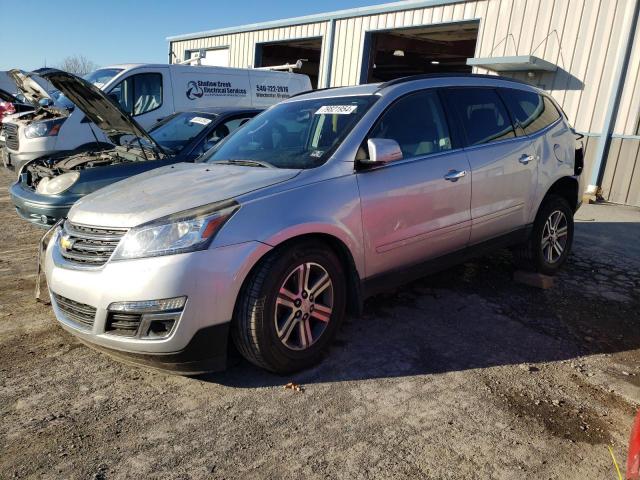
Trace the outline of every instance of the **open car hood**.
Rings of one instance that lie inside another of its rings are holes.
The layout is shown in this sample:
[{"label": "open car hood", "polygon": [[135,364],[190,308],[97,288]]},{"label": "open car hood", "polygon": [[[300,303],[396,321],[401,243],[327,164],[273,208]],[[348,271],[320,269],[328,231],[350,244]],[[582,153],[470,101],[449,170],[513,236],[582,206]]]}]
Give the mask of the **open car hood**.
[{"label": "open car hood", "polygon": [[48,69],[39,71],[39,75],[47,80],[71,101],[94,123],[100,128],[115,145],[121,145],[120,139],[125,136],[132,136],[144,139],[158,151],[164,153],[164,151],[138,123],[120,109],[118,105],[101,90],[83,79],[72,74],[55,69]]},{"label": "open car hood", "polygon": [[2,101],[14,103],[21,103],[15,96],[8,92],[2,89],[0,89],[0,101]]},{"label": "open car hood", "polygon": [[36,74],[22,71],[17,69],[13,69],[8,72],[8,74],[15,83],[18,89],[31,104],[36,107],[39,107],[40,100],[45,99],[51,99],[51,98],[44,88],[34,80],[31,76]]}]

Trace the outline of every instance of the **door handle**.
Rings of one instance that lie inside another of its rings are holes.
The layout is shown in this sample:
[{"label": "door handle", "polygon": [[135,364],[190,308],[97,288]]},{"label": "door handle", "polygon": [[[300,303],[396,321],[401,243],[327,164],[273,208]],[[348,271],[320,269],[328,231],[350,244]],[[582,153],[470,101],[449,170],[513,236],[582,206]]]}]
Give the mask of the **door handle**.
[{"label": "door handle", "polygon": [[456,182],[461,178],[465,177],[467,172],[463,170],[464,171],[459,171],[452,169],[444,176],[444,179],[448,181],[455,182]]},{"label": "door handle", "polygon": [[521,164],[526,165],[532,161],[536,160],[534,159],[536,158],[532,155],[523,154],[518,160]]}]

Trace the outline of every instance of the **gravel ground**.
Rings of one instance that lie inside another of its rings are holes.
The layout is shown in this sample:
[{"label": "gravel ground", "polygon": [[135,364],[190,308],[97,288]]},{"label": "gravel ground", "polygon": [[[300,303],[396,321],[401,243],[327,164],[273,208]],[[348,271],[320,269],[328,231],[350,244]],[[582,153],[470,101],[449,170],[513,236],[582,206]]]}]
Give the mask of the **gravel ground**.
[{"label": "gravel ground", "polygon": [[[14,174],[0,172],[0,273],[0,478],[160,478],[164,479],[251,478],[611,479],[617,478],[608,449],[611,445],[619,462],[624,463],[627,438],[640,396],[640,246],[640,210],[606,205],[583,207],[578,215],[574,253],[552,289],[539,290],[514,283],[509,252],[502,252],[465,264],[367,301],[363,317],[347,321],[324,361],[318,367],[287,378],[267,374],[238,359],[224,374],[186,378],[124,365],[82,345],[58,327],[50,307],[33,301],[35,248],[42,231],[19,220],[12,209],[6,190]],[[290,380],[304,386],[302,393],[282,388]]]}]

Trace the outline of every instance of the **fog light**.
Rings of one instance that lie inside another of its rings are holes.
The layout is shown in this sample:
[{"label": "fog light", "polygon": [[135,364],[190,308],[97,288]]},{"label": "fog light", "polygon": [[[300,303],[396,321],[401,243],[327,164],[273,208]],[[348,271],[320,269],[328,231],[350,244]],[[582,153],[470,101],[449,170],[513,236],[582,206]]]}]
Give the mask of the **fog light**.
[{"label": "fog light", "polygon": [[142,339],[153,340],[163,339],[169,337],[172,333],[177,322],[183,312],[179,311],[177,312],[152,313],[142,314],[138,333],[138,337]]},{"label": "fog light", "polygon": [[186,302],[187,296],[181,296],[165,299],[141,301],[128,301],[111,303],[107,309],[110,311],[136,313],[157,312],[161,312],[175,310],[179,310],[183,308]]},{"label": "fog light", "polygon": [[157,300],[114,302],[108,306],[109,315],[105,327],[105,333],[135,337],[147,340],[158,340],[168,338],[173,332],[182,314],[187,296],[177,297]]},{"label": "fog light", "polygon": [[143,337],[148,338],[164,338],[170,335],[176,320],[174,317],[169,319],[165,319],[151,320],[149,323],[148,330],[145,335],[143,332]]}]

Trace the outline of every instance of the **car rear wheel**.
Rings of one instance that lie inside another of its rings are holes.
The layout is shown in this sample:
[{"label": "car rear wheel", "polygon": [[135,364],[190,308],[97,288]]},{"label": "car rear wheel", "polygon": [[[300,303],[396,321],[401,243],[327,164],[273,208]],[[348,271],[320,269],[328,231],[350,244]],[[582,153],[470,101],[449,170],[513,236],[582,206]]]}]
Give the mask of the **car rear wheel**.
[{"label": "car rear wheel", "polygon": [[543,202],[539,210],[534,223],[532,232],[527,242],[514,248],[514,258],[518,266],[525,269],[535,271],[549,275],[554,275],[565,262],[571,250],[573,240],[574,228],[573,212],[566,200],[558,195],[549,195]]},{"label": "car rear wheel", "polygon": [[334,336],[345,314],[346,287],[342,265],[333,251],[319,242],[304,242],[289,248],[282,248],[273,252],[255,268],[242,291],[237,305],[232,328],[232,337],[237,348],[246,359],[258,366],[277,373],[283,374],[306,368],[319,361],[323,350]]}]

